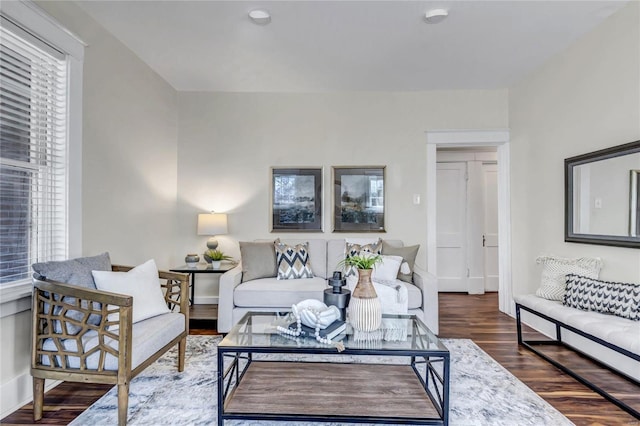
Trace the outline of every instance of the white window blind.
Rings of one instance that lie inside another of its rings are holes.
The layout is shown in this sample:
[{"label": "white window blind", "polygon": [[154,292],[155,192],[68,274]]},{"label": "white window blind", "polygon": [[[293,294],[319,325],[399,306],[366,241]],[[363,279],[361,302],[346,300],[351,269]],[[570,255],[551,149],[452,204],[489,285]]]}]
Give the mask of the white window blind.
[{"label": "white window blind", "polygon": [[0,285],[30,280],[32,262],[66,259],[68,250],[67,213],[67,146],[68,134],[67,111],[67,62],[64,55],[3,17],[0,28]]}]

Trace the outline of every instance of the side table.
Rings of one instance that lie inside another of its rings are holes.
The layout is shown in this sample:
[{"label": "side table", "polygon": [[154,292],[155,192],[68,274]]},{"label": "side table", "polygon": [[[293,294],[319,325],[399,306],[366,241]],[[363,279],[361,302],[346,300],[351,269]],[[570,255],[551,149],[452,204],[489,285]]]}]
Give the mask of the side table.
[{"label": "side table", "polygon": [[191,267],[186,264],[172,269],[169,271],[189,274],[190,278],[190,305],[194,304],[195,285],[195,281],[196,274],[222,274],[234,268],[237,265],[234,263],[223,263],[218,269],[213,269],[211,263],[198,263],[195,267]]},{"label": "side table", "polygon": [[326,305],[333,305],[337,307],[340,311],[341,315],[341,320],[346,320],[346,309],[348,305],[350,298],[351,294],[350,290],[346,289],[338,289],[341,291],[337,294],[332,288],[324,290],[324,294],[323,301]]}]

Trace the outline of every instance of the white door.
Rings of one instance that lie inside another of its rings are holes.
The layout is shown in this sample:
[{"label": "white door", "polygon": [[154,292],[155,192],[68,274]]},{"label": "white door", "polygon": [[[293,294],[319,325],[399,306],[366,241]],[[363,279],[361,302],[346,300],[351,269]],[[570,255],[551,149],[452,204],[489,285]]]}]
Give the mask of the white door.
[{"label": "white door", "polygon": [[483,241],[484,263],[484,291],[495,292],[499,290],[498,267],[499,262],[498,245],[498,206],[497,183],[497,164],[483,164],[482,169],[483,184],[484,224]]},{"label": "white door", "polygon": [[465,162],[437,163],[437,200],[436,204],[437,254],[437,270],[439,291],[446,292],[468,292],[467,278],[466,217],[467,202],[466,173],[467,167]]}]

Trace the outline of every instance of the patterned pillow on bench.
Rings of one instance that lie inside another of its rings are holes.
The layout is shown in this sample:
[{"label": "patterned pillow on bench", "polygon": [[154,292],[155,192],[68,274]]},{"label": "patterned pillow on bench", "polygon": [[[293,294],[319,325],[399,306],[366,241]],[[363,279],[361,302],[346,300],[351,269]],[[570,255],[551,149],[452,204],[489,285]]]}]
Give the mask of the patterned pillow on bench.
[{"label": "patterned pillow on bench", "polygon": [[636,321],[640,321],[640,284],[609,282],[569,273],[566,277],[566,292],[564,298],[563,305],[584,310],[610,314]]}]

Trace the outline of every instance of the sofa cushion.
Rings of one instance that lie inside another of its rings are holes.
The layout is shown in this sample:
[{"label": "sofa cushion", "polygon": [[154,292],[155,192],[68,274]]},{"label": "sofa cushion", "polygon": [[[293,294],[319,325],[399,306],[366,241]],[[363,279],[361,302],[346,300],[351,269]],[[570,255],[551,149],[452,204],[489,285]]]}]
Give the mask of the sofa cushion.
[{"label": "sofa cushion", "polygon": [[[145,361],[152,355],[170,342],[185,330],[185,318],[183,313],[168,313],[141,321],[132,326],[132,341],[131,366],[133,370]],[[98,334],[94,329],[83,335],[81,339],[85,353],[98,345]],[[86,358],[87,368],[92,369],[98,368],[100,353],[95,352]],[[104,366],[106,370],[117,370],[117,357],[107,353]],[[75,338],[61,340],[66,351],[77,352],[77,342]],[[43,342],[43,351],[57,351],[55,339],[49,338]],[[80,368],[80,359],[76,356],[68,356],[66,361],[71,368]],[[107,337],[105,340],[105,344],[115,349],[119,346],[118,341]],[[50,365],[49,356],[43,356],[42,365]],[[60,356],[55,356],[55,363],[65,362]]]},{"label": "sofa cushion", "polygon": [[409,283],[413,283],[413,272],[415,264],[415,261],[420,245],[398,247],[391,244],[384,239],[382,242],[382,254],[387,255],[402,256],[404,262],[406,262],[410,270],[409,273],[398,272],[398,279]]},{"label": "sofa cushion", "polygon": [[[395,281],[401,266],[403,259],[401,256],[395,256],[383,255],[381,262],[375,265],[371,276],[372,280]],[[356,273],[357,276],[357,270]]]},{"label": "sofa cushion", "polygon": [[257,279],[239,284],[235,289],[234,294],[234,305],[240,307],[288,307],[301,301],[307,299],[312,299],[323,300],[323,291],[328,288],[325,280],[318,277],[300,280],[279,280],[272,278]]},{"label": "sofa cushion", "polygon": [[[382,250],[382,242],[379,238],[376,242],[368,244],[361,244],[346,242],[345,255],[345,259],[363,254],[370,253],[380,255]],[[357,275],[357,267],[350,265],[345,265],[345,276]]]},{"label": "sofa cushion", "polygon": [[294,279],[313,278],[314,276],[309,258],[308,243],[298,244],[293,246],[280,242],[278,238],[274,244],[276,255],[276,259],[278,270],[277,280],[281,280]]},{"label": "sofa cushion", "polygon": [[274,241],[266,241],[262,242],[239,242],[242,266],[242,282],[263,278],[277,277],[277,272],[276,257],[274,245]]},{"label": "sofa cushion", "polygon": [[598,278],[599,272],[603,262],[598,258],[580,258],[574,259],[562,258],[551,256],[539,256],[536,260],[537,264],[542,264],[543,268],[541,276],[541,286],[536,290],[536,295],[549,300],[562,301],[564,296],[566,285],[566,275],[571,273],[577,274],[591,278]]},{"label": "sofa cushion", "polygon": [[[42,280],[46,279],[74,285],[91,289],[97,289],[92,274],[92,270],[106,271],[110,271],[112,268],[109,254],[106,252],[96,256],[73,259],[62,261],[52,261],[32,264],[32,267],[35,272],[35,278]],[[85,318],[85,314],[81,311],[70,308],[65,314],[65,317],[77,322],[82,322]],[[64,321],[66,333],[70,335],[76,335],[82,328],[82,326]],[[90,314],[86,321],[90,325],[99,325],[103,316],[96,314]],[[61,300],[66,304],[72,306],[77,305],[76,298],[66,296]],[[62,326],[60,321],[54,320],[52,324],[55,333],[62,333]],[[60,306],[56,306],[53,313],[58,316],[63,308]],[[100,311],[101,305],[97,302],[91,307],[96,311]],[[81,308],[88,309],[88,301],[82,301]],[[45,311],[49,310],[48,304],[45,304]]]},{"label": "sofa cushion", "polygon": [[[128,295],[133,297],[132,313],[132,322],[136,323],[145,319],[170,312],[163,295],[159,280],[158,270],[155,261],[152,259],[126,272],[102,271],[93,271],[93,275],[98,289],[106,291]],[[109,321],[117,321],[119,313],[113,313],[109,315]]]},{"label": "sofa cushion", "polygon": [[594,311],[614,315],[636,321],[640,321],[640,284],[632,284],[603,281],[569,273],[566,277],[567,287],[563,302],[565,306],[576,308],[589,311]]}]

